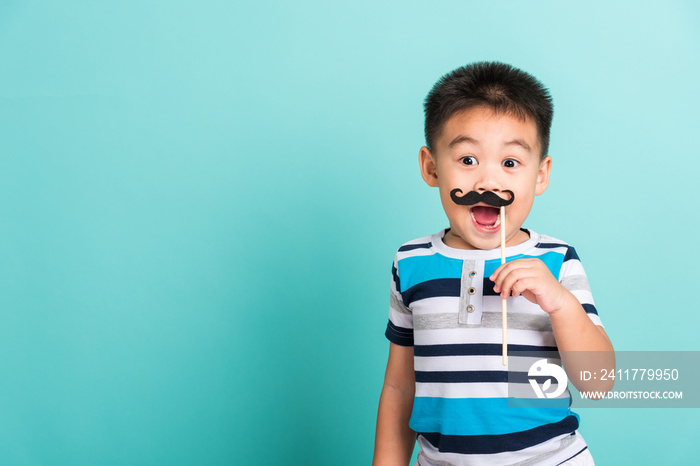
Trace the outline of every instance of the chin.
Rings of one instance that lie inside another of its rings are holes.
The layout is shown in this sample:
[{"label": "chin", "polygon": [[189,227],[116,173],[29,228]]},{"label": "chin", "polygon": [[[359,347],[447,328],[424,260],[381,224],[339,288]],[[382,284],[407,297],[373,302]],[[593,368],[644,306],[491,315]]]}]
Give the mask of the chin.
[{"label": "chin", "polygon": [[489,235],[478,235],[472,238],[471,244],[477,249],[487,250],[500,248],[501,244],[501,240],[500,231]]},{"label": "chin", "polygon": [[484,242],[480,244],[475,244],[475,248],[477,249],[484,250],[489,250],[496,249],[500,248],[500,238],[498,241],[494,242]]},{"label": "chin", "polygon": [[487,250],[496,249],[500,247],[500,233],[494,238],[486,238],[463,235],[452,234],[456,237],[460,244],[460,248],[472,249],[481,250]]}]

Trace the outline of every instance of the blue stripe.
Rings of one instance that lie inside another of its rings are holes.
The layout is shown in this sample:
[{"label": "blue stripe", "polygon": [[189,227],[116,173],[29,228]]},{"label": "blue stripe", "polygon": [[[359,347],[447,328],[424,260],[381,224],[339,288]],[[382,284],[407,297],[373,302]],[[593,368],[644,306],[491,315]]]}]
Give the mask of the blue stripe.
[{"label": "blue stripe", "polygon": [[591,304],[582,304],[583,309],[584,309],[587,314],[592,314],[599,315],[595,306]]},{"label": "blue stripe", "polygon": [[415,397],[412,414],[409,425],[415,432],[438,432],[444,435],[500,435],[524,431],[545,425],[558,422],[571,414],[569,408],[510,408],[508,402],[509,398],[449,398]]},{"label": "blue stripe", "polygon": [[413,346],[414,342],[413,335],[413,329],[405,328],[397,326],[389,320],[386,331],[385,332],[385,336],[392,342],[398,345],[403,346]]},{"label": "blue stripe", "polygon": [[[531,408],[529,409],[556,408],[570,408],[572,403],[572,397],[569,391],[569,396],[565,398],[537,399],[539,398],[509,398],[509,407],[512,409]],[[552,383],[556,384],[556,380],[554,377],[540,376],[534,376],[540,386],[549,379]]]},{"label": "blue stripe", "polygon": [[432,242],[427,242],[429,243],[413,244],[405,245],[401,246],[398,250],[398,252],[404,252],[417,249],[428,249],[432,247]]},{"label": "blue stripe", "polygon": [[401,292],[409,289],[419,283],[431,280],[445,278],[461,278],[462,268],[462,260],[447,258],[440,255],[434,254],[427,256],[413,256],[402,259],[398,261],[398,267],[402,282]]},{"label": "blue stripe", "polygon": [[[502,355],[502,344],[496,344],[476,343],[474,344],[454,344],[422,345],[416,346],[414,350],[414,355],[418,357],[451,356],[469,356]],[[514,356],[530,357],[559,358],[557,346],[514,345],[516,344],[508,344],[508,353]]]},{"label": "blue stripe", "polygon": [[410,306],[414,301],[434,297],[460,297],[460,292],[461,278],[450,278],[448,279],[437,279],[419,283],[406,291],[402,292],[402,297],[405,305]]},{"label": "blue stripe", "polygon": [[[548,268],[554,277],[558,279],[562,264],[564,261],[564,257],[561,253],[553,251],[549,251],[539,256],[525,255],[517,255],[505,258],[507,262],[513,261],[519,259],[530,258],[534,258],[542,260]],[[493,259],[485,261],[484,272],[484,276],[487,277],[491,276],[496,269],[501,265],[501,259]]]},{"label": "blue stripe", "polygon": [[579,427],[579,421],[576,415],[572,414],[557,422],[518,432],[501,435],[478,435],[470,436],[448,435],[437,433],[420,433],[421,436],[441,452],[463,454],[492,454],[523,449],[533,446],[560,435],[574,432]]},{"label": "blue stripe", "polygon": [[580,261],[579,257],[575,250],[575,248],[571,246],[566,244],[556,243],[539,243],[535,246],[538,248],[547,249],[563,248],[567,248],[564,257],[564,262],[573,259]]}]

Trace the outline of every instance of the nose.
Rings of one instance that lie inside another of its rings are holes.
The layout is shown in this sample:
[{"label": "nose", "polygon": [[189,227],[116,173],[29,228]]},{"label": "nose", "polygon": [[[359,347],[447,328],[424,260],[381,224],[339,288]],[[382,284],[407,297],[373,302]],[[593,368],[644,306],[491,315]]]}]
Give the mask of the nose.
[{"label": "nose", "polygon": [[474,186],[474,190],[478,192],[491,191],[500,192],[502,188],[499,178],[499,172],[498,168],[492,164],[482,164],[479,171],[479,177]]}]

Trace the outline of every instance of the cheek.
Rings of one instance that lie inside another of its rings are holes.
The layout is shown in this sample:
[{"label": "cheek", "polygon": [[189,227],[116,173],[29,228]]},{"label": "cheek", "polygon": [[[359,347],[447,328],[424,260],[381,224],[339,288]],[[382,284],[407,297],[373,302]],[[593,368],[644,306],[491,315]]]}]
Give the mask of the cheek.
[{"label": "cheek", "polygon": [[522,222],[526,219],[530,212],[533,204],[534,199],[531,194],[524,194],[519,197],[516,196],[516,201],[512,204],[513,208],[510,213],[512,217],[520,222]]},{"label": "cheek", "polygon": [[456,207],[458,207],[452,200],[449,194],[449,192],[443,193],[441,191],[441,203],[443,207],[443,210],[448,214],[452,212]]},{"label": "cheek", "polygon": [[446,206],[451,204],[454,205],[454,202],[452,201],[450,193],[457,186],[445,185],[441,185],[439,189],[441,201]]},{"label": "cheek", "polygon": [[446,189],[443,191],[442,189],[440,195],[442,207],[444,212],[448,217],[453,218],[460,215],[460,214],[465,208],[464,206],[460,206],[455,203],[452,199],[450,195],[450,190]]}]

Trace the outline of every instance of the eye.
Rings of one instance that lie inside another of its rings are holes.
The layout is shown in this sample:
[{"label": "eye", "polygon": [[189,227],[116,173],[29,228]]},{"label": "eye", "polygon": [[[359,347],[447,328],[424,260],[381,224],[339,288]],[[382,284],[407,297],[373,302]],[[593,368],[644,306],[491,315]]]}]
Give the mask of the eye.
[{"label": "eye", "polygon": [[461,162],[465,165],[471,166],[472,165],[478,165],[478,163],[477,159],[473,156],[465,156],[460,159]]},{"label": "eye", "polygon": [[521,163],[513,159],[507,159],[502,162],[502,165],[507,168],[514,168],[520,164]]}]

